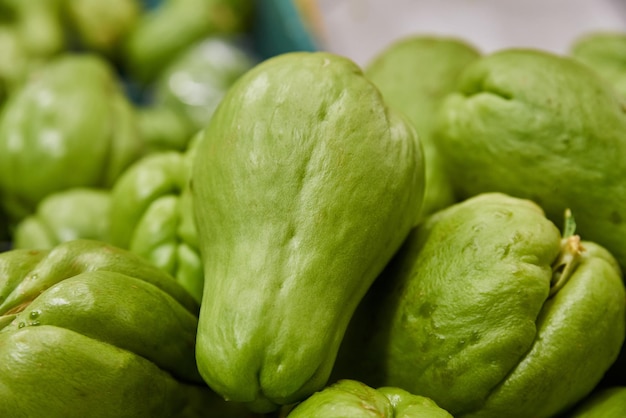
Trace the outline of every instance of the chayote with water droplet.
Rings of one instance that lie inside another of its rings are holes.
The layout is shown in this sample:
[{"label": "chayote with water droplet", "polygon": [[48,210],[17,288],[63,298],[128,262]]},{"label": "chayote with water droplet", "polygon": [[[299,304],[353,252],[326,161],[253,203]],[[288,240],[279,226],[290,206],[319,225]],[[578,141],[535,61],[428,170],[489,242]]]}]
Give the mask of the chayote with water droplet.
[{"label": "chayote with water droplet", "polygon": [[12,250],[0,254],[0,416],[37,418],[100,417],[114,418],[159,417],[215,417],[251,417],[249,411],[241,405],[224,402],[203,383],[195,364],[194,349],[199,307],[193,299],[171,276],[131,253],[97,241],[76,240],[59,245],[51,250]]}]

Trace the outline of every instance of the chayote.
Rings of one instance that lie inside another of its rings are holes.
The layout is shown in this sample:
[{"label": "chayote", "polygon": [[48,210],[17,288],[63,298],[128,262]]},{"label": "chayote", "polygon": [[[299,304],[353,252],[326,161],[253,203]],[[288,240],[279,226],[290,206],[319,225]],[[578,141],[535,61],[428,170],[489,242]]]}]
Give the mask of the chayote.
[{"label": "chayote", "polygon": [[446,95],[455,90],[459,75],[469,63],[477,59],[481,55],[474,47],[457,38],[418,35],[399,40],[387,47],[374,58],[365,69],[365,74],[381,91],[388,103],[406,114],[415,126],[424,150],[426,177],[426,185],[422,218],[455,202],[452,185],[433,141],[432,132],[438,108]]},{"label": "chayote", "polygon": [[177,109],[187,116],[196,132],[207,125],[215,109],[232,84],[255,65],[257,60],[238,38],[219,36],[211,36],[192,45],[180,54],[176,58],[159,76],[155,84],[154,100],[156,104]]},{"label": "chayote", "polygon": [[52,194],[43,199],[38,206],[35,213],[25,218],[16,225],[13,235],[13,248],[38,249],[51,249],[61,243],[77,239],[89,239],[105,241],[109,230],[109,210],[111,197],[110,190],[86,188],[74,188]]},{"label": "chayote", "polygon": [[507,49],[485,56],[470,64],[461,76],[458,90],[447,98],[440,109],[436,131],[436,143],[446,163],[457,194],[462,199],[484,192],[497,191],[532,200],[539,204],[553,222],[559,223],[565,209],[570,208],[575,215],[580,235],[605,247],[618,259],[622,268],[626,267],[626,248],[623,237],[626,233],[626,160],[626,110],[619,96],[608,83],[586,66],[571,58],[537,50]]},{"label": "chayote", "polygon": [[241,405],[227,404],[203,384],[194,360],[194,350],[198,305],[172,277],[133,254],[97,241],[76,240],[59,245],[51,250],[13,250],[0,254],[0,417],[52,418],[59,417],[165,417],[249,417]]},{"label": "chayote", "polygon": [[618,355],[625,336],[625,291],[619,264],[606,249],[592,242],[581,241],[578,235],[561,236],[559,230],[534,202],[497,193],[486,193],[468,199],[433,214],[414,230],[360,305],[348,330],[337,361],[335,376],[358,379],[369,385],[390,385],[429,398],[458,418],[515,417],[550,417],[567,409],[591,392]]},{"label": "chayote", "polygon": [[296,406],[286,417],[291,418],[365,418],[369,417],[376,418],[384,417],[395,418],[453,418],[450,414],[436,405],[432,400],[421,396],[413,395],[401,389],[390,387],[375,389],[357,381],[345,379],[335,383],[314,394]]},{"label": "chayote", "polygon": [[567,417],[572,418],[623,418],[626,414],[626,386],[604,388],[596,392],[586,399],[571,412]]},{"label": "chayote", "polygon": [[120,50],[127,36],[137,23],[143,14],[141,0],[108,0],[104,2],[100,0],[61,0],[63,18],[69,28],[69,32],[72,36],[77,47],[84,51],[92,51],[100,53],[113,60],[120,60]]},{"label": "chayote", "polygon": [[358,302],[416,222],[423,196],[424,171],[421,147],[411,123],[388,107],[375,86],[364,77],[360,68],[349,59],[325,52],[292,52],[261,62],[237,81],[222,100],[197,145],[192,165],[191,186],[193,207],[204,270],[204,289],[196,355],[201,373],[207,383],[225,398],[248,403],[253,410],[266,411],[303,399],[325,385],[345,329]]},{"label": "chayote", "polygon": [[62,24],[59,19],[58,1],[44,0],[0,0],[0,54],[4,57],[0,61],[0,100],[4,100],[7,96],[20,87],[27,79],[29,74],[44,63],[64,50],[65,46],[65,38]]},{"label": "chayote", "polygon": [[128,249],[173,275],[188,292],[199,302],[202,296],[203,284],[203,273],[191,203],[191,196],[188,186],[190,175],[191,158],[194,146],[185,153],[170,151],[151,154],[137,161],[123,173],[111,190],[111,203],[107,219],[109,226],[108,241],[118,247]]},{"label": "chayote", "polygon": [[180,54],[196,42],[206,37],[221,34],[241,33],[247,30],[251,24],[251,20],[254,2],[250,0],[164,0],[155,8],[145,12],[131,31],[126,40],[124,48],[124,62],[127,69],[134,79],[145,85],[149,84],[155,81],[161,71],[165,68]]},{"label": "chayote", "polygon": [[127,166],[143,154],[143,145],[138,130],[133,108],[118,85],[112,69],[103,59],[88,54],[74,55],[69,54],[55,59],[42,67],[26,86],[11,97],[0,116],[0,193],[3,197],[2,204],[10,217],[15,221],[33,213],[41,200],[52,193],[75,187],[110,187]]},{"label": "chayote", "polygon": [[576,39],[570,48],[569,52],[571,56],[589,66],[611,83],[616,90],[626,99],[626,32],[614,32],[602,31],[596,32],[588,33]]}]

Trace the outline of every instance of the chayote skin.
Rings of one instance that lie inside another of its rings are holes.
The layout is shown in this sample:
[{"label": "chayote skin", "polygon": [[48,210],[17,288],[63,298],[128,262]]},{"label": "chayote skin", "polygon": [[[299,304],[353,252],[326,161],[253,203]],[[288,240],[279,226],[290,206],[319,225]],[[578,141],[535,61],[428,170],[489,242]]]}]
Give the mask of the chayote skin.
[{"label": "chayote skin", "polygon": [[190,178],[192,147],[185,153],[169,151],[148,155],[136,162],[124,172],[111,190],[111,203],[107,219],[110,227],[107,241],[121,248],[128,249],[176,277],[180,284],[199,302],[202,296],[203,284],[203,270],[199,252],[188,183]]},{"label": "chayote skin", "polygon": [[626,414],[626,386],[605,388],[598,391],[584,401],[571,413],[566,416],[570,418],[623,418]]},{"label": "chayote skin", "polygon": [[65,47],[65,41],[63,28],[59,20],[57,2],[48,0],[0,0],[0,54],[2,58],[0,62],[0,105],[11,94],[18,89],[28,78],[29,74],[54,56],[58,55]]},{"label": "chayote skin", "polygon": [[337,360],[336,377],[357,379],[371,385],[390,385],[429,398],[458,418],[514,417],[550,417],[569,408],[590,393],[617,357],[625,335],[625,291],[619,264],[605,249],[576,235],[562,238],[558,229],[534,202],[497,193],[479,195],[435,213],[414,230],[386,270],[378,279],[355,314]]},{"label": "chayote skin", "polygon": [[429,36],[413,36],[393,43],[376,56],[365,70],[366,76],[376,84],[389,104],[407,115],[416,128],[419,137],[424,149],[426,174],[426,185],[422,218],[455,202],[453,189],[432,137],[432,132],[439,106],[446,95],[455,90],[459,75],[466,66],[481,55],[474,47],[456,38]]},{"label": "chayote skin", "polygon": [[124,61],[129,73],[140,83],[147,84],[154,82],[161,71],[169,65],[181,53],[198,41],[209,36],[224,34],[242,33],[248,29],[251,21],[254,2],[250,0],[164,0],[155,8],[145,12],[127,37],[124,48]]},{"label": "chayote skin", "polygon": [[192,45],[178,56],[159,76],[155,84],[154,101],[156,105],[171,107],[180,110],[190,120],[195,132],[205,127],[208,123],[215,109],[233,83],[256,64],[257,60],[238,38],[219,36],[211,36]]},{"label": "chayote skin", "polygon": [[469,65],[461,76],[458,90],[447,98],[440,109],[436,131],[437,146],[446,163],[457,194],[462,199],[484,192],[497,191],[537,202],[553,222],[559,223],[565,209],[570,208],[575,215],[579,234],[605,247],[618,259],[622,268],[626,268],[626,248],[623,237],[626,233],[626,161],[622,156],[626,154],[626,110],[621,99],[608,83],[586,66],[570,58],[535,50],[508,49],[483,57]]},{"label": "chayote skin", "polygon": [[67,25],[77,47],[83,50],[98,52],[111,59],[116,60],[120,58],[119,54],[124,41],[139,20],[143,12],[141,0],[108,0],[104,2],[100,0],[61,0],[62,8],[62,16]]},{"label": "chayote skin", "polygon": [[61,243],[77,239],[89,239],[106,241],[109,231],[110,190],[83,188],[73,188],[64,191],[52,194],[42,200],[34,214],[24,219],[16,225],[13,235],[13,248],[36,249],[51,249]]},{"label": "chayote skin", "polygon": [[382,418],[453,418],[450,414],[440,408],[431,400],[424,397],[413,395],[401,389],[389,387],[375,389],[357,381],[351,380],[341,380],[314,394],[296,406],[286,417],[291,418]]},{"label": "chayote skin", "polygon": [[241,405],[224,403],[203,384],[194,360],[194,350],[198,305],[172,277],[133,254],[97,241],[77,240],[58,245],[53,250],[11,250],[0,255],[0,416],[37,418],[74,417],[201,417],[250,416]]},{"label": "chayote skin", "polygon": [[197,360],[204,380],[225,398],[248,403],[253,410],[268,411],[303,399],[325,385],[347,323],[362,296],[415,224],[423,198],[424,169],[421,148],[413,127],[403,116],[389,109],[375,86],[365,78],[358,66],[348,59],[324,52],[292,52],[266,60],[240,78],[221,101],[196,149],[192,167],[191,192],[204,270],[204,293],[198,333]]},{"label": "chayote skin", "polygon": [[571,56],[590,67],[611,83],[616,90],[626,99],[626,32],[607,32],[606,31],[589,33],[575,40],[569,51]]},{"label": "chayote skin", "polygon": [[2,204],[13,221],[18,221],[33,213],[41,200],[50,194],[74,187],[110,187],[125,168],[141,155],[143,147],[137,128],[136,117],[130,104],[119,87],[112,70],[106,62],[94,55],[83,54],[62,56],[49,63],[38,72],[24,88],[11,97],[0,116],[0,193],[3,197]]}]

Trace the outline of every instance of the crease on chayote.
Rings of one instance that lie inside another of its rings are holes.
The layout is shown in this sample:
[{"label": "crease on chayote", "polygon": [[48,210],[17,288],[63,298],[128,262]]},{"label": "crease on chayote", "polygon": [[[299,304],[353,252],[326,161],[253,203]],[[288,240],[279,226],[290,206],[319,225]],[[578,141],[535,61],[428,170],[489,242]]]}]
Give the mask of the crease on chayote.
[{"label": "crease on chayote", "polygon": [[73,417],[197,417],[217,418],[252,416],[242,405],[224,402],[204,384],[198,372],[194,356],[198,306],[191,296],[170,276],[132,253],[98,241],[75,240],[60,245],[50,250],[12,250],[0,255],[0,415],[8,417],[50,418]]},{"label": "crease on chayote", "polygon": [[424,173],[422,149],[414,129],[405,116],[388,107],[377,89],[349,59],[325,52],[293,52],[264,61],[238,79],[220,103],[195,150],[191,180],[192,202],[204,272],[204,286],[196,354],[203,379],[226,399],[245,402],[254,410],[267,412],[302,399],[326,384],[340,342],[355,306],[417,220],[423,196]]},{"label": "crease on chayote", "polygon": [[498,193],[485,193],[463,201],[433,214],[415,229],[361,304],[345,337],[334,374],[335,378],[355,378],[372,385],[391,385],[430,398],[456,417],[549,417],[564,411],[591,392],[617,357],[624,339],[625,317],[625,294],[620,267],[614,257],[603,247],[574,235],[564,237],[536,203]]}]

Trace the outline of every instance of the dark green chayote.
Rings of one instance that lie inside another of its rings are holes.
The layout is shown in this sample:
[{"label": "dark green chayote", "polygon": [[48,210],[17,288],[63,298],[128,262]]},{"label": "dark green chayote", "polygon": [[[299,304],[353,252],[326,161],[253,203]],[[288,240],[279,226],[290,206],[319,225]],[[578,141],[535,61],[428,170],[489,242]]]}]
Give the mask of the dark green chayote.
[{"label": "dark green chayote", "polygon": [[123,173],[111,190],[111,204],[107,219],[109,226],[108,241],[119,247],[129,249],[174,276],[193,296],[199,302],[202,296],[203,282],[203,274],[191,204],[191,195],[188,188],[192,151],[192,147],[185,153],[170,151],[155,153],[138,160]]},{"label": "dark green chayote", "polygon": [[438,108],[446,95],[455,89],[458,77],[468,64],[478,58],[481,54],[473,47],[461,39],[433,36],[412,36],[395,42],[387,47],[374,58],[365,69],[366,76],[378,86],[388,103],[406,114],[415,126],[425,152],[426,182],[425,196],[422,211],[423,217],[455,202],[452,186],[432,138],[432,132]]},{"label": "dark green chayote", "polygon": [[570,48],[569,52],[571,56],[587,65],[611,83],[616,90],[626,99],[626,32],[616,32],[602,31],[596,32],[588,33],[576,39]]},{"label": "dark green chayote", "polygon": [[125,43],[124,62],[130,74],[138,81],[144,84],[151,84],[163,69],[167,67],[176,57],[196,42],[206,37],[221,34],[241,33],[249,29],[254,2],[250,0],[164,0],[155,8],[144,13],[128,36]]},{"label": "dark green chayote", "polygon": [[626,414],[626,386],[604,388],[599,390],[586,399],[569,414],[566,415],[570,418],[623,418]]},{"label": "dark green chayote", "polygon": [[507,49],[482,57],[469,65],[461,76],[457,91],[449,95],[440,109],[436,131],[437,146],[446,163],[456,191],[461,199],[483,192],[498,191],[537,202],[553,222],[559,223],[565,209],[570,208],[575,215],[579,234],[605,247],[618,259],[622,268],[626,267],[626,246],[623,241],[626,231],[626,158],[626,109],[621,98],[608,83],[589,68],[571,58],[536,50]]},{"label": "dark green chayote", "polygon": [[390,387],[375,389],[357,381],[351,380],[341,380],[314,394],[299,404],[288,414],[287,418],[365,418],[369,417],[376,418],[387,417],[392,418],[453,418],[450,414],[436,405],[432,400],[421,396],[413,395],[401,389]]},{"label": "dark green chayote", "polygon": [[198,144],[193,160],[191,181],[192,199],[204,269],[204,290],[198,334],[197,355],[200,372],[209,385],[226,398],[248,403],[253,410],[268,410],[303,399],[326,384],[347,323],[362,296],[416,222],[423,196],[424,171],[421,147],[411,123],[388,107],[377,89],[350,59],[323,52],[294,52],[268,59],[250,70],[233,85],[219,105]]},{"label": "dark green chayote", "polygon": [[13,235],[13,248],[42,249],[50,249],[63,242],[79,239],[89,239],[105,241],[109,230],[110,191],[102,189],[82,188],[74,188],[52,194],[43,199],[38,206],[35,213],[25,218],[16,225]]},{"label": "dark green chayote", "polygon": [[606,249],[577,235],[562,236],[558,229],[534,202],[496,193],[487,193],[468,199],[433,214],[412,232],[405,244],[375,283],[354,316],[337,361],[338,377],[357,379],[374,386],[391,385],[429,398],[458,418],[515,417],[550,417],[567,409],[590,393],[617,357],[625,335],[625,291],[619,264]]},{"label": "dark green chayote", "polygon": [[11,97],[0,116],[0,193],[3,197],[2,203],[9,216],[16,221],[34,212],[40,201],[49,194],[75,187],[110,187],[121,173],[143,153],[143,146],[133,109],[121,89],[111,67],[102,59],[94,55],[83,54],[79,55],[65,55],[50,62],[40,69],[27,85]]},{"label": "dark green chayote", "polygon": [[0,416],[17,418],[120,417],[244,417],[250,415],[239,405],[226,403],[203,384],[194,360],[194,349],[198,306],[192,298],[172,277],[133,254],[97,241],[75,240],[60,245],[50,250],[11,250],[0,255]]}]

